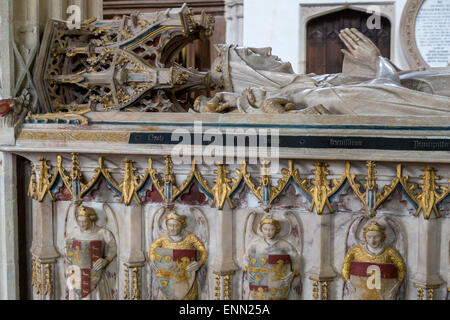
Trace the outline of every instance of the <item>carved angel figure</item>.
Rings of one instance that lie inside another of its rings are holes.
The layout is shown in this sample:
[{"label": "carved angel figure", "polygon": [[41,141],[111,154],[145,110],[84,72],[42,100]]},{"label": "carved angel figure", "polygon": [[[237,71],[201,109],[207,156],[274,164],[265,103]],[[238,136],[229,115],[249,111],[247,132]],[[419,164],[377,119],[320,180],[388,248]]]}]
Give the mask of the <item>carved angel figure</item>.
[{"label": "carved angel figure", "polygon": [[375,221],[372,221],[364,227],[363,232],[364,244],[353,246],[346,254],[342,268],[342,276],[346,283],[348,290],[347,298],[353,300],[395,300],[398,294],[399,288],[405,278],[405,264],[401,255],[395,248],[385,243],[386,239],[385,227]]},{"label": "carved angel figure", "polygon": [[207,252],[203,243],[197,236],[185,230],[186,226],[186,216],[179,215],[174,211],[172,211],[166,216],[165,221],[167,231],[150,245],[149,255],[157,286],[159,290],[159,294],[158,298],[166,300],[195,300],[198,296],[197,272],[207,259]]},{"label": "carved angel figure", "polygon": [[69,300],[112,300],[110,287],[104,273],[106,268],[117,255],[117,246],[112,232],[96,225],[98,217],[94,209],[86,206],[81,206],[76,216],[77,226],[67,237],[65,243],[65,258],[68,264],[66,271],[66,282],[69,294]]},{"label": "carved angel figure", "polygon": [[275,219],[269,214],[264,217],[260,222],[258,227],[263,236],[256,239],[250,243],[245,253],[245,266],[244,270],[247,274],[247,278],[244,285],[248,291],[248,299],[253,300],[287,300],[289,297],[294,277],[298,276],[299,272],[295,269],[298,265],[299,254],[293,245],[289,242],[279,237],[281,229],[279,221]]}]

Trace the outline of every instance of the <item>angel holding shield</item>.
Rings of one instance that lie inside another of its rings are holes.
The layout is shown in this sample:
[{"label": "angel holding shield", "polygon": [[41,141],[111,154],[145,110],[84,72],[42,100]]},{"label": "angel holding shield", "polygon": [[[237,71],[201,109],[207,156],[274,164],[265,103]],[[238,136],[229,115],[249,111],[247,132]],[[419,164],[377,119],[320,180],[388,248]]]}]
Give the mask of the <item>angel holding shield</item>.
[{"label": "angel holding shield", "polygon": [[94,209],[90,207],[81,206],[76,216],[77,226],[67,237],[65,243],[65,258],[69,265],[66,271],[69,300],[111,300],[111,291],[104,273],[106,268],[117,255],[117,246],[112,232],[96,225],[98,217]]},{"label": "angel holding shield", "polygon": [[386,236],[385,228],[375,221],[371,221],[363,230],[364,244],[353,246],[347,253],[345,257],[342,269],[342,277],[346,282],[350,292],[350,299],[355,300],[395,300],[399,287],[404,280],[405,276],[405,265],[402,257],[396,249],[390,246],[385,244]]},{"label": "angel holding shield", "polygon": [[296,263],[298,256],[297,252],[291,243],[279,237],[281,229],[279,221],[275,219],[269,214],[262,219],[259,224],[259,229],[263,236],[250,243],[245,255],[246,265],[244,271],[248,273],[248,280],[246,284],[250,293],[248,297],[252,300],[287,300],[291,289],[291,285],[294,277],[299,275],[298,271],[293,268]]},{"label": "angel holding shield", "polygon": [[186,231],[186,216],[179,215],[174,211],[172,211],[166,216],[165,221],[167,231],[150,245],[149,255],[152,269],[155,273],[156,282],[159,289],[159,298],[166,300],[192,300],[196,299],[198,295],[197,272],[207,259],[207,253],[205,247],[200,239],[192,233]]}]

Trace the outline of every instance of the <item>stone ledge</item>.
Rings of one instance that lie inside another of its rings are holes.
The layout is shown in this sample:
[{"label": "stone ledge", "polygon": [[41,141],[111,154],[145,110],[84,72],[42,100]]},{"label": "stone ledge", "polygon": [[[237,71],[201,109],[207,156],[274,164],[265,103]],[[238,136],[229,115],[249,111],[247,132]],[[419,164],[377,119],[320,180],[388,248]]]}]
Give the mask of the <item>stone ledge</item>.
[{"label": "stone ledge", "polygon": [[[125,154],[165,155],[170,153],[181,140],[172,136],[175,130],[186,139],[191,139],[187,144],[192,150],[192,156],[201,155],[209,142],[204,136],[207,132],[226,142],[228,138],[249,136],[255,138],[256,144],[247,143],[246,150],[249,154],[265,143],[259,136],[265,135],[272,140],[275,146],[278,142],[280,158],[291,159],[367,160],[417,162],[450,163],[450,117],[405,117],[330,115],[295,115],[267,114],[243,116],[239,114],[145,113],[104,113],[94,112],[85,115],[89,120],[89,125],[80,125],[52,122],[44,122],[24,123],[17,135],[16,145],[12,147],[0,147],[4,151],[112,153]],[[224,148],[224,154],[229,155],[231,151]],[[278,156],[269,153],[269,158]]]}]

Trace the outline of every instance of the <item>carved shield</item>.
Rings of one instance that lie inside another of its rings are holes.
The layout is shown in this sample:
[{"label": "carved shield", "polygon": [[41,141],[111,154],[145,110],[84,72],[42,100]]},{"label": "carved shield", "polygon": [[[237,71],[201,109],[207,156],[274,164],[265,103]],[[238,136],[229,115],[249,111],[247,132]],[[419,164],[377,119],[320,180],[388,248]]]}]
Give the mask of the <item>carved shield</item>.
[{"label": "carved shield", "polygon": [[186,270],[187,266],[192,262],[197,260],[196,257],[197,250],[193,249],[178,249],[156,248],[155,253],[155,264],[159,271],[155,275],[158,286],[165,298],[172,300],[183,300],[193,287],[196,276],[196,272],[190,272]]},{"label": "carved shield", "polygon": [[397,267],[392,264],[387,264],[363,262],[357,262],[353,261],[351,264],[350,276],[350,280],[356,290],[354,292],[350,292],[350,299],[355,300],[390,300],[395,299],[396,292],[391,292],[391,290],[398,281],[398,274]]},{"label": "carved shield", "polygon": [[70,286],[81,298],[85,297],[95,289],[101,277],[102,271],[101,269],[96,271],[93,270],[93,266],[98,259],[102,257],[102,240],[97,240],[93,241],[87,240],[66,240],[65,254],[69,263],[69,270]]},{"label": "carved shield", "polygon": [[290,284],[283,283],[282,279],[292,271],[290,255],[268,255],[252,254],[250,257],[250,264],[248,269],[249,273],[249,287],[250,293],[253,299],[264,300],[284,300],[288,299],[290,288]]}]

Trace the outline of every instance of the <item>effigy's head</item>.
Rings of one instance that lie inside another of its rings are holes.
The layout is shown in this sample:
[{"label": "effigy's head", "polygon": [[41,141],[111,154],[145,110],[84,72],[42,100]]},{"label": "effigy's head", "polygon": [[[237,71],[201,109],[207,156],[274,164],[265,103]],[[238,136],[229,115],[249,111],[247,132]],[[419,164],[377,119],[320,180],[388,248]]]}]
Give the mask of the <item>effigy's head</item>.
[{"label": "effigy's head", "polygon": [[382,246],[386,238],[386,236],[385,227],[382,226],[375,221],[371,221],[363,230],[363,236],[366,243],[372,247],[375,248]]},{"label": "effigy's head", "polygon": [[272,239],[273,238],[281,231],[281,229],[279,221],[275,220],[271,215],[268,215],[261,220],[259,226],[260,231],[263,233],[264,238]]},{"label": "effigy's head", "polygon": [[81,231],[85,231],[91,228],[92,224],[94,224],[98,219],[98,217],[94,209],[90,207],[82,206],[81,206],[76,216],[76,219]]},{"label": "effigy's head", "polygon": [[272,48],[270,47],[257,48],[247,47],[236,47],[235,49],[241,59],[245,61],[252,69],[257,70],[269,71],[278,72],[289,73],[293,73],[292,67],[290,62],[284,62],[277,56],[272,54]]},{"label": "effigy's head", "polygon": [[292,74],[294,73],[290,62],[283,62],[278,56],[272,55],[272,47],[257,48],[247,47],[239,47],[231,45],[224,45],[220,44],[215,46],[218,56],[213,63],[210,74],[212,83],[226,91],[232,92],[236,82],[245,81],[248,77],[250,81],[252,77],[252,72],[267,71]]},{"label": "effigy's head", "polygon": [[177,235],[187,226],[186,221],[186,216],[178,215],[175,211],[171,211],[166,217],[165,221],[167,229],[168,234],[171,236],[175,236]]}]

